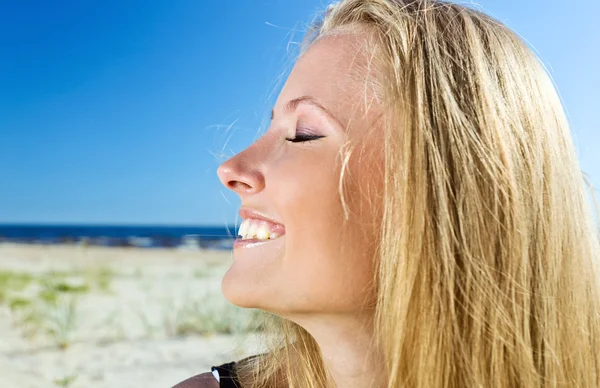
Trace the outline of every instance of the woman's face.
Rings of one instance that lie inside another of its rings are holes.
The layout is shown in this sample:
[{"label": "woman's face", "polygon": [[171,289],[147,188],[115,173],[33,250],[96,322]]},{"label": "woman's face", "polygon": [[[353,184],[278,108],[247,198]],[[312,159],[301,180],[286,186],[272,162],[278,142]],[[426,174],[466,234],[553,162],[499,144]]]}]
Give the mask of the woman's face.
[{"label": "woman's face", "polygon": [[[366,88],[367,58],[358,47],[364,42],[356,35],[345,34],[325,37],[315,42],[297,62],[277,100],[269,130],[253,144],[221,165],[218,174],[222,183],[241,197],[243,218],[259,217],[244,213],[244,209],[254,211],[280,225],[267,224],[267,229],[280,235],[275,238],[234,248],[234,261],[223,280],[221,289],[228,300],[237,306],[260,309],[284,316],[315,313],[350,313],[358,311],[365,302],[371,303],[374,296],[372,281],[380,218],[383,158],[382,131],[378,122],[380,111],[372,91]],[[340,175],[346,162],[343,190],[350,219],[344,225],[344,209],[340,192]],[[344,161],[341,150],[346,141],[355,146],[349,158]],[[320,137],[310,141],[288,141],[308,135]]]}]

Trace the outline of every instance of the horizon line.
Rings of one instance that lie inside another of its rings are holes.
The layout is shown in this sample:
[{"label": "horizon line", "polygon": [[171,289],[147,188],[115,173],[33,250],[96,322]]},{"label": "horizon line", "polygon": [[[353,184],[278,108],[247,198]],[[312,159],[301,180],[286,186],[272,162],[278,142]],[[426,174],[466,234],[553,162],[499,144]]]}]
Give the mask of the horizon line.
[{"label": "horizon line", "polygon": [[208,224],[172,223],[97,223],[67,222],[6,222],[0,221],[0,227],[11,226],[73,226],[114,227],[234,227],[238,225],[234,223],[224,225],[220,224]]}]

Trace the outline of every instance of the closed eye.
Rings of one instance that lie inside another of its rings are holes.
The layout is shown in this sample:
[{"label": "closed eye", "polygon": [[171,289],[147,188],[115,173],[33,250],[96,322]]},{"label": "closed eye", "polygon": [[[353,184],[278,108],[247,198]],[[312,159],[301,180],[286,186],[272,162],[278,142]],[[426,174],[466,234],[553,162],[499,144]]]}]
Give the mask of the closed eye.
[{"label": "closed eye", "polygon": [[298,134],[293,138],[286,138],[287,141],[294,142],[305,142],[319,139],[324,137],[326,136],[320,135],[312,135]]}]

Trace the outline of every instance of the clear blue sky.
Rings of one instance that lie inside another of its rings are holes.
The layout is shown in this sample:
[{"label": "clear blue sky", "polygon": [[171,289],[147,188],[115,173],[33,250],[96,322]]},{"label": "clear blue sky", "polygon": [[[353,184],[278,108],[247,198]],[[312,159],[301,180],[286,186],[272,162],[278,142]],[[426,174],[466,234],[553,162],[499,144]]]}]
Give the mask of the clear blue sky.
[{"label": "clear blue sky", "polygon": [[[260,126],[269,115],[277,76],[284,70],[289,42],[301,40],[301,31],[317,9],[324,7],[326,0],[143,1],[139,0],[0,1],[0,223],[172,224],[221,225],[234,222],[239,199],[221,187],[216,175],[221,153],[228,157],[255,141]],[[581,0],[576,2],[532,0],[482,0],[477,3],[523,36],[537,51],[550,70],[569,114],[583,170],[598,189],[600,185],[600,95],[600,31],[597,18],[600,12],[599,0]]]}]

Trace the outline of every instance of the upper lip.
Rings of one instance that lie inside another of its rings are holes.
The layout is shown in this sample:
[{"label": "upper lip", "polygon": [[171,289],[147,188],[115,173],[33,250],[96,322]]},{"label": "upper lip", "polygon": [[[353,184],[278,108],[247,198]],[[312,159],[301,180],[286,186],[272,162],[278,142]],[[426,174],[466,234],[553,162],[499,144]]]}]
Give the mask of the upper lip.
[{"label": "upper lip", "polygon": [[244,207],[241,207],[239,212],[240,216],[244,219],[250,218],[255,219],[259,219],[283,226],[283,224],[282,223],[277,221],[272,218],[267,216],[260,212],[256,210]]}]

